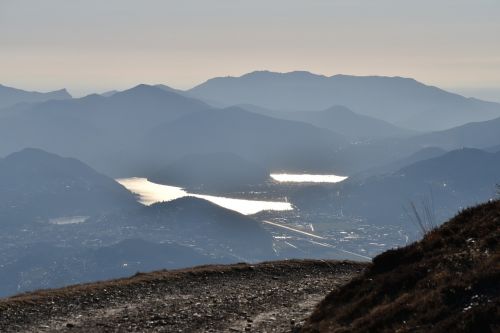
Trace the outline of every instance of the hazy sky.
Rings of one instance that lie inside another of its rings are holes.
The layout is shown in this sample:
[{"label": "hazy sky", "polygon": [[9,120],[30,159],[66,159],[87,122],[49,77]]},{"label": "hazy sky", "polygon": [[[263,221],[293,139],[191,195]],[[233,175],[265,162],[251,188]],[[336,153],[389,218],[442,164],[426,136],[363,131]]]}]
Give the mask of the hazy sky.
[{"label": "hazy sky", "polygon": [[471,92],[481,97],[500,100],[500,0],[219,0],[0,0],[0,83],[29,89],[46,90],[66,87],[76,95],[115,88],[122,89],[140,83],[164,83],[177,88],[187,88],[214,76],[237,75],[258,69],[281,71],[306,70],[327,75],[338,74],[406,76],[431,84],[466,93]]}]

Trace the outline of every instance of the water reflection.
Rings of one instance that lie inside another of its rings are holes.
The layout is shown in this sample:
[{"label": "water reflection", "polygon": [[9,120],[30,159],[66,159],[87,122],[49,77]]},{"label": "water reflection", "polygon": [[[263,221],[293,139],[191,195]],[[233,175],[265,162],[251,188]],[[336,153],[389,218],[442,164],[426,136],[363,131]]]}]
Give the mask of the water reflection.
[{"label": "water reflection", "polygon": [[87,216],[67,216],[69,217],[64,217],[49,219],[49,223],[57,225],[63,225],[76,224],[83,223],[87,221],[89,217]]},{"label": "water reflection", "polygon": [[133,177],[135,178],[129,178],[117,179],[117,181],[129,190],[139,196],[139,201],[147,206],[157,202],[169,201],[186,196],[192,196],[207,200],[222,207],[233,210],[245,215],[251,215],[265,210],[284,211],[293,209],[291,204],[287,202],[261,201],[253,200],[237,199],[215,196],[188,193],[188,192],[181,188],[172,186],[157,184],[149,181],[145,178]]},{"label": "water reflection", "polygon": [[348,178],[343,176],[333,175],[324,175],[302,174],[288,174],[285,173],[281,174],[270,174],[271,178],[279,182],[286,182],[309,183],[337,183],[342,181]]}]

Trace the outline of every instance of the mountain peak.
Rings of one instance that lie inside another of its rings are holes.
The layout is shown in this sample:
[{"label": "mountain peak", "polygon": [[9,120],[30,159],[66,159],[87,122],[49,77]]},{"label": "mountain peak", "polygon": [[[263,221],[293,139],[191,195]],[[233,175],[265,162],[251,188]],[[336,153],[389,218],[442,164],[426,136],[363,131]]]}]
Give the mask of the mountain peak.
[{"label": "mountain peak", "polygon": [[380,76],[352,76],[341,74],[328,77],[304,71],[281,73],[266,71],[255,71],[239,77],[222,77],[212,79],[189,90],[189,94],[201,99],[213,101],[222,106],[239,105],[253,105],[271,110],[303,111],[324,110],[333,105],[343,105],[357,113],[379,119],[401,127],[419,131],[436,131],[458,126],[473,121],[484,121],[500,116],[500,104],[470,99],[419,82],[412,78]]},{"label": "mountain peak", "polygon": [[58,100],[71,99],[72,97],[66,89],[62,89],[45,93],[33,91],[28,91],[7,86],[0,84],[0,108],[13,106],[13,105],[21,103],[36,103],[43,102],[51,100]]},{"label": "mountain peak", "polygon": [[138,97],[136,96],[153,97],[171,96],[185,97],[172,90],[164,89],[156,85],[140,84],[129,89],[115,93],[110,97],[120,97],[125,96]]}]

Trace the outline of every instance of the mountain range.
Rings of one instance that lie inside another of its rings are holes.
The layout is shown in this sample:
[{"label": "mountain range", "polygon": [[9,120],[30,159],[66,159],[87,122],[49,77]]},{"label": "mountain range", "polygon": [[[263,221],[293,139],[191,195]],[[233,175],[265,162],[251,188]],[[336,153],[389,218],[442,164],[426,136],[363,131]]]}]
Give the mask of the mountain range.
[{"label": "mountain range", "polygon": [[254,113],[235,107],[224,109],[216,109],[188,114],[171,122],[159,126],[149,132],[139,144],[145,157],[141,159],[145,164],[153,165],[158,158],[157,152],[165,151],[165,162],[173,161],[187,155],[194,154],[226,152],[236,154],[252,162],[272,170],[311,170],[315,171],[342,168],[340,161],[335,160],[335,152],[349,143],[344,137],[333,132],[300,122],[278,119]]},{"label": "mountain range", "polygon": [[328,170],[334,168],[338,164],[333,155],[334,151],[349,142],[342,136],[305,123],[274,118],[245,111],[239,108],[213,109],[204,103],[188,97],[156,87],[141,85],[134,88],[105,97],[96,95],[65,101],[51,101],[34,105],[27,108],[10,110],[4,115],[0,124],[0,153],[7,154],[28,147],[35,147],[67,156],[75,157],[108,174],[115,176],[132,176],[147,175],[187,155],[204,153],[225,152],[236,154],[265,168],[280,168]]},{"label": "mountain range", "polygon": [[500,103],[487,102],[450,93],[436,87],[425,85],[413,79],[398,77],[337,75],[328,77],[300,71],[285,73],[278,73],[266,71],[257,71],[238,77],[220,77],[211,79],[187,91],[192,96],[206,100],[213,100],[225,106],[241,104],[249,104],[276,110],[298,111],[305,110],[324,110],[336,105],[342,105],[357,113],[381,119],[402,127],[420,131],[441,130],[461,125],[473,121],[487,120],[500,116]]},{"label": "mountain range", "polygon": [[51,92],[44,93],[32,91],[27,91],[15,88],[5,86],[0,84],[0,109],[13,106],[19,103],[33,103],[42,102],[50,100],[60,100],[71,99],[72,97],[67,91],[66,89],[63,89]]},{"label": "mountain range", "polygon": [[[291,100],[299,96],[292,91],[296,85],[324,86],[326,96],[334,97],[345,92],[348,99],[363,100],[351,96],[347,92],[358,91],[373,97],[369,113],[367,103],[365,112],[359,109],[332,104],[321,111],[314,111],[318,105],[311,104],[307,107],[298,103],[295,108],[300,111],[276,111],[257,105],[244,105],[222,109],[213,107],[193,97],[206,85],[185,92],[162,85],[150,86],[142,85],[106,96],[90,95],[79,99],[55,100],[33,104],[24,104],[4,109],[1,114],[0,131],[0,154],[4,155],[29,147],[34,147],[79,159],[107,174],[116,177],[137,176],[150,177],[169,165],[189,155],[224,152],[238,155],[252,163],[272,171],[299,172],[326,172],[350,175],[396,161],[427,147],[434,147],[450,150],[462,147],[488,148],[500,143],[498,118],[492,120],[477,122],[484,117],[479,113],[466,111],[467,117],[461,120],[460,113],[476,102],[492,110],[496,107],[494,103],[484,103],[450,94],[436,88],[425,86],[413,80],[397,78],[336,76],[328,78],[302,72],[283,74],[258,72],[238,78],[214,79],[213,82],[235,82],[233,86],[236,90],[240,82],[271,82],[278,87],[290,87]],[[381,103],[385,103],[389,111],[398,105],[407,112],[420,114],[420,119],[433,126],[439,122],[432,116],[432,122],[421,111],[439,106],[440,113],[447,114],[446,118],[461,123],[458,127],[433,132],[421,133],[402,128],[373,116],[382,108]],[[329,85],[343,87],[334,93],[327,93]],[[281,100],[269,87],[268,92],[274,101]],[[346,82],[364,89],[347,90]],[[405,100],[406,106],[390,98]],[[476,122],[462,125],[470,117]],[[451,104],[458,114],[452,114]],[[382,102],[387,98],[393,102]]]},{"label": "mountain range", "polygon": [[63,157],[37,149],[26,149],[0,159],[0,250],[0,296],[23,291],[126,276],[141,271],[165,268],[177,268],[200,264],[266,260],[275,258],[272,236],[254,219],[194,197],[187,197],[146,207],[138,203],[136,196],[112,179],[97,172],[76,159]]},{"label": "mountain range", "polygon": [[481,150],[468,148],[451,151],[433,158],[421,160],[403,167],[397,171],[386,174],[379,174],[366,178],[360,178],[354,177],[338,185],[338,198],[336,202],[336,209],[341,209],[343,214],[350,215],[364,216],[371,222],[378,224],[393,223],[400,224],[406,228],[411,228],[411,205],[417,206],[422,215],[427,208],[432,211],[433,222],[437,224],[449,218],[458,210],[495,198],[496,184],[500,183],[500,153],[489,153]]}]

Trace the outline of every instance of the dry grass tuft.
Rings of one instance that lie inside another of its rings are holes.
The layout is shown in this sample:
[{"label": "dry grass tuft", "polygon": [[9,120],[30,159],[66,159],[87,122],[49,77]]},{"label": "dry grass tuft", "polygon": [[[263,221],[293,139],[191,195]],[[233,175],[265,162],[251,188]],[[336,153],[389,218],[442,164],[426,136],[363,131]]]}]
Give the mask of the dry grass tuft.
[{"label": "dry grass tuft", "polygon": [[400,249],[390,250],[374,258],[372,266],[363,274],[344,287],[328,295],[319,305],[304,327],[302,332],[500,332],[500,200],[465,210],[444,225],[427,233],[421,241]]}]

